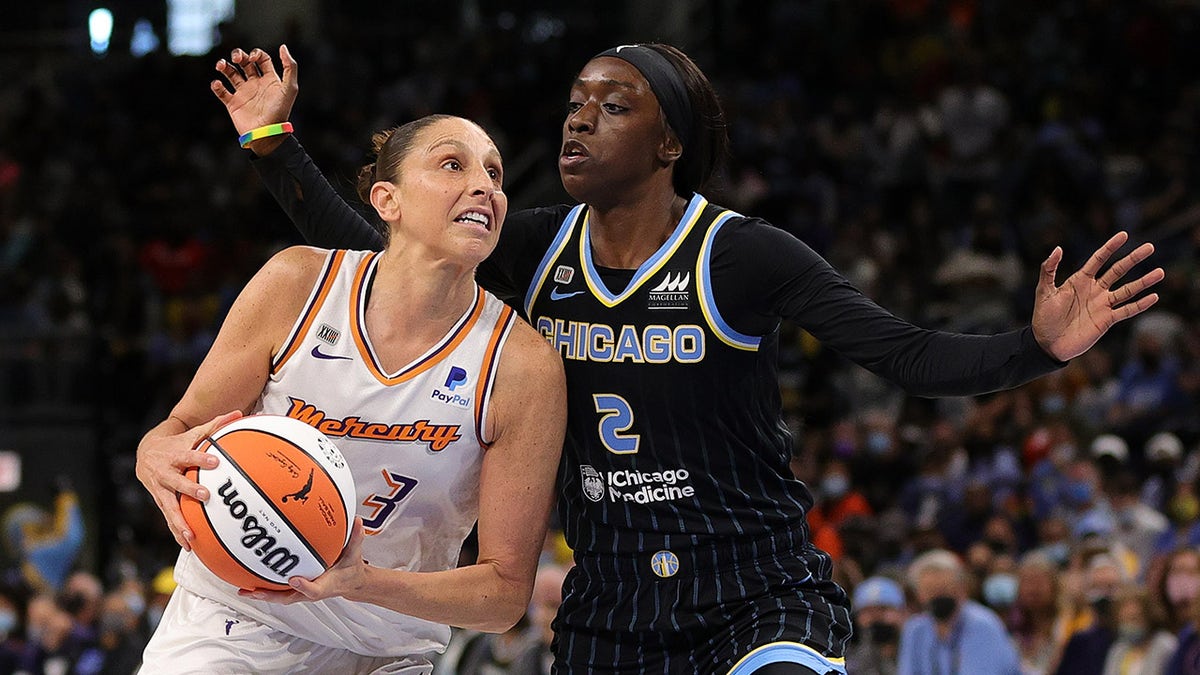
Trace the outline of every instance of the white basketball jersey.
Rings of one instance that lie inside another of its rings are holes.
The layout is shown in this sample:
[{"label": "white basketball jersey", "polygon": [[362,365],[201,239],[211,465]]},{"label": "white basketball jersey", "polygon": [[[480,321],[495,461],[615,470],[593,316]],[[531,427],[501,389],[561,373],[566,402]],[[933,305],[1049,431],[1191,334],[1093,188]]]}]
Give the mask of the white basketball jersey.
[{"label": "white basketball jersey", "polygon": [[[495,297],[479,288],[472,306],[433,348],[395,373],[383,371],[364,326],[367,296],[381,254],[374,251],[330,251],[323,271],[283,348],[276,357],[256,411],[283,414],[307,422],[326,434],[340,448],[353,472],[366,532],[362,556],[374,566],[417,571],[438,571],[456,567],[462,544],[477,520],[480,465],[486,441],[483,432],[497,362],[516,314]],[[175,571],[180,586],[217,600],[257,620],[310,641],[367,655],[405,655],[445,649],[450,628],[371,605],[340,599],[279,605],[240,598],[236,588],[218,579],[191,553],[183,552]],[[396,316],[395,321],[421,321],[421,317]]]}]

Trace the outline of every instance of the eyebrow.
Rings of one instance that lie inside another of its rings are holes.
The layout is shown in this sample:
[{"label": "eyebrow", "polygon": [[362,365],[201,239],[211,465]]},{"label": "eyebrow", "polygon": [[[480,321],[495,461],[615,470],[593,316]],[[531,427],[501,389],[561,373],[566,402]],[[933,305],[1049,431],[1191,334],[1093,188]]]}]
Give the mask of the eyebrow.
[{"label": "eyebrow", "polygon": [[[426,153],[432,153],[442,146],[447,145],[451,146],[456,150],[465,154],[470,152],[470,148],[464,143],[454,138],[444,138],[434,141],[427,149]],[[485,154],[485,157],[494,160],[499,163],[502,159],[498,149],[492,146]]]},{"label": "eyebrow", "polygon": [[634,83],[608,78],[597,80],[590,79],[585,81],[583,78],[576,78],[572,86],[580,86],[586,84],[591,84],[595,83],[624,88],[632,90],[637,90],[638,88]]}]

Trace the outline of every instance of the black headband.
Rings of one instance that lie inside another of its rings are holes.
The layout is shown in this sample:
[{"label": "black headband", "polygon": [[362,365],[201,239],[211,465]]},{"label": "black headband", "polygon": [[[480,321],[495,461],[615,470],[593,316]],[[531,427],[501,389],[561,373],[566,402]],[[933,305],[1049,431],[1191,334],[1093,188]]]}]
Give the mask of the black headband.
[{"label": "black headband", "polygon": [[675,132],[681,144],[686,147],[690,144],[692,129],[692,106],[686,87],[677,69],[661,53],[642,45],[623,45],[603,51],[592,58],[612,57],[624,60],[634,66],[645,78],[657,99],[669,125]]}]

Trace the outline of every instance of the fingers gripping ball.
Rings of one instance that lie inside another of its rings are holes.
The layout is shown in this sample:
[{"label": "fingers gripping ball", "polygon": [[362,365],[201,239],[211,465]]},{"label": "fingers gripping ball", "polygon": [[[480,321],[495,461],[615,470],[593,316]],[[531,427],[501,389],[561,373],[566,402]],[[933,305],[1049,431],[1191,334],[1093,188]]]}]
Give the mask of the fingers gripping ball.
[{"label": "fingers gripping ball", "polygon": [[187,475],[208,489],[211,497],[203,503],[189,496],[181,496],[181,510],[195,537],[191,547],[199,558],[215,575],[240,588],[282,590],[289,588],[287,581],[292,576],[315,578],[335,563],[349,539],[357,500],[351,471],[339,450],[324,434],[301,421],[278,415],[263,414],[242,417],[214,431],[197,449],[218,455],[221,461],[216,469],[189,468]]}]

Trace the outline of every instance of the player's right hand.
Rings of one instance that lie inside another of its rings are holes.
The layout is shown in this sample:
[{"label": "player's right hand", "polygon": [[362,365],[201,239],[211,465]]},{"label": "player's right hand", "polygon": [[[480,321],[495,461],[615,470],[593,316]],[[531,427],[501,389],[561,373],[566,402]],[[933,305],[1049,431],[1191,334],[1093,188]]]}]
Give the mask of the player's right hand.
[{"label": "player's right hand", "polygon": [[208,490],[186,476],[186,471],[193,466],[211,470],[219,462],[215,455],[197,450],[197,446],[216,429],[242,416],[241,411],[232,411],[177,434],[148,434],[137,447],[136,475],[153,497],[176,541],[183,548],[190,551],[194,534],[187,525],[180,506],[180,497],[186,495],[205,502],[210,495]]},{"label": "player's right hand", "polygon": [[[277,74],[271,56],[264,50],[256,48],[247,53],[238,47],[233,50],[229,59],[220,59],[215,66],[221,77],[210,82],[210,89],[224,105],[239,135],[260,127],[288,121],[298,93],[298,65],[285,45],[281,45],[279,51],[283,74],[282,78]],[[270,154],[282,141],[284,136],[272,136],[255,141],[248,147],[258,155]]]}]

